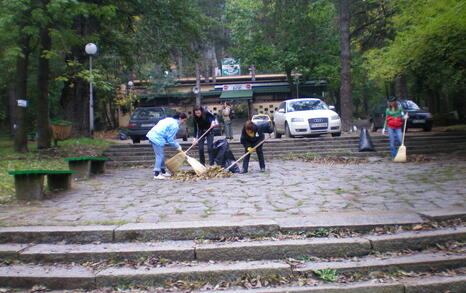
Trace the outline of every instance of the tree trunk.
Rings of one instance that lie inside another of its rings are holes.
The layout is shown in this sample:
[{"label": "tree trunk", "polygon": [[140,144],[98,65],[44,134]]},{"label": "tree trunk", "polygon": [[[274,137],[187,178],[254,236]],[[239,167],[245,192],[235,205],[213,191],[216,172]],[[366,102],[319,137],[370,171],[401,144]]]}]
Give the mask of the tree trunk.
[{"label": "tree trunk", "polygon": [[199,61],[197,60],[195,61],[195,65],[196,83],[196,87],[198,91],[196,94],[196,105],[199,106],[201,105],[201,101],[200,86],[200,68]]},{"label": "tree trunk", "polygon": [[[20,40],[19,45],[22,51],[22,56],[17,57],[16,72],[16,100],[21,100],[27,101],[27,90],[28,70],[29,56],[30,52],[29,43],[29,37],[24,37]],[[16,101],[16,114],[17,120],[15,132],[14,147],[16,152],[27,152],[27,120],[26,113],[27,115],[26,107],[19,107]]]},{"label": "tree trunk", "polygon": [[396,77],[395,82],[395,96],[401,99],[407,99],[407,84],[406,79],[404,75],[400,75]]},{"label": "tree trunk", "polygon": [[7,91],[8,95],[8,116],[10,133],[14,133],[15,126],[17,122],[16,115],[16,99],[15,84],[11,79],[9,83],[8,81],[8,87]]},{"label": "tree trunk", "polygon": [[350,23],[349,0],[340,0],[340,25],[341,51],[340,55],[341,63],[341,85],[340,90],[342,122],[342,131],[350,131],[351,123],[353,112],[352,94],[351,81],[351,66],[350,43]]},{"label": "tree trunk", "polygon": [[178,70],[178,78],[182,78],[183,76],[183,57],[180,52],[180,54],[177,56]]},{"label": "tree trunk", "polygon": [[215,46],[212,46],[211,64],[212,68],[212,78],[213,83],[216,83],[216,76],[217,72],[216,71],[218,64],[218,62],[216,54],[216,50]]},{"label": "tree trunk", "polygon": [[50,67],[48,57],[44,55],[51,50],[51,39],[49,33],[49,27],[47,26],[40,30],[40,45],[38,71],[38,97],[39,97],[37,105],[37,123],[38,141],[37,145],[38,149],[51,148],[51,133],[49,119],[49,97],[48,88]]},{"label": "tree trunk", "polygon": [[210,54],[209,49],[205,49],[204,54],[204,71],[205,83],[209,83],[210,81],[210,61]]}]

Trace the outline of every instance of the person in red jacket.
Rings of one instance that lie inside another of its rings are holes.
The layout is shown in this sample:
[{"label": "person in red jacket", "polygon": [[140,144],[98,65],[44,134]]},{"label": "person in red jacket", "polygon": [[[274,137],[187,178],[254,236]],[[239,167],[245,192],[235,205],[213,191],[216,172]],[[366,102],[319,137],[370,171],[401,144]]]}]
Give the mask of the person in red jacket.
[{"label": "person in red jacket", "polygon": [[401,105],[397,101],[397,97],[391,96],[387,99],[388,105],[386,111],[384,127],[382,131],[383,136],[388,131],[390,145],[391,155],[393,159],[396,155],[398,150],[399,145],[401,144],[402,138],[403,119],[408,119],[408,115],[404,113]]}]

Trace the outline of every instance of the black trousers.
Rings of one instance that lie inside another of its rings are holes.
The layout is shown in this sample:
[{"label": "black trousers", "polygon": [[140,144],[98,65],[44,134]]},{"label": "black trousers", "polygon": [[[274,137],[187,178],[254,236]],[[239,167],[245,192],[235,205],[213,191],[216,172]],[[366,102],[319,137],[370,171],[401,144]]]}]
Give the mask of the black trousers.
[{"label": "black trousers", "polygon": [[[261,169],[265,169],[265,162],[263,152],[262,145],[256,149],[257,157],[258,155],[259,164]],[[251,155],[249,155],[245,157],[243,161],[243,171],[247,171],[248,169],[249,162],[250,158]],[[247,152],[247,149],[244,150]]]},{"label": "black trousers", "polygon": [[[209,159],[209,162],[210,166],[214,166],[213,149],[213,145],[214,135],[212,131],[210,131],[210,132],[203,137],[203,138],[198,141],[198,145],[199,157],[201,164],[205,165],[204,143],[206,139],[207,141],[207,147]],[[203,132],[198,135],[200,136],[205,132]]]}]

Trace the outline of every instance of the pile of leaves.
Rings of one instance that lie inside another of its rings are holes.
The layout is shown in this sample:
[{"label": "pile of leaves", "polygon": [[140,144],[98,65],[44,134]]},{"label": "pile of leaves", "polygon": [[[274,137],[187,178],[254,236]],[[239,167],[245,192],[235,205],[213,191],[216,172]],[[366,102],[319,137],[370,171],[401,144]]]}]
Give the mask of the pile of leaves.
[{"label": "pile of leaves", "polygon": [[193,170],[185,171],[180,171],[175,174],[171,177],[174,180],[184,181],[193,182],[191,181],[205,180],[219,178],[224,178],[232,176],[232,173],[220,166],[212,166],[207,168],[206,172],[201,175],[197,175]]}]

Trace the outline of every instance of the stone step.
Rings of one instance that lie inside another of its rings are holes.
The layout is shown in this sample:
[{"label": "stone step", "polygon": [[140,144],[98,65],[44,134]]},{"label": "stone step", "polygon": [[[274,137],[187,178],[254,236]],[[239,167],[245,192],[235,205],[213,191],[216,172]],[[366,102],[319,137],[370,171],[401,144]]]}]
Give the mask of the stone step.
[{"label": "stone step", "polygon": [[[416,278],[384,282],[368,281],[348,283],[338,284],[321,284],[313,286],[283,286],[270,288],[244,289],[238,289],[217,291],[212,292],[232,293],[438,293],[442,292],[457,293],[463,293],[466,286],[466,275],[461,275],[457,276],[448,276]],[[211,292],[213,291],[202,291],[205,292]]]},{"label": "stone step", "polygon": [[451,241],[466,241],[466,227],[457,227],[430,231],[414,231],[383,235],[377,235],[369,234],[358,237],[350,237],[336,238],[332,237],[272,240],[199,243],[191,240],[185,241],[137,242],[78,244],[6,244],[0,245],[0,257],[11,257],[25,262],[56,263],[96,261],[110,259],[115,261],[136,260],[145,257],[154,257],[180,261],[222,261],[255,260],[297,258],[304,256],[309,256],[323,258],[361,256],[377,252],[397,251],[406,249],[419,250]]},{"label": "stone step", "polygon": [[[284,148],[307,147],[313,148],[317,147],[330,148],[338,146],[350,147],[348,146],[357,147],[359,144],[359,139],[354,141],[345,141],[341,142],[337,141],[329,142],[303,142],[299,143],[277,142],[269,141],[264,145],[264,149],[275,148]],[[410,139],[406,139],[406,144],[409,145],[433,144],[437,145],[453,143],[462,143],[466,142],[466,138],[453,137],[449,139],[430,139],[426,138]],[[148,144],[137,147],[131,147],[129,146],[124,148],[112,145],[108,150],[109,153],[115,153],[134,152],[143,150],[146,151],[152,151],[152,147]],[[388,138],[385,138],[372,141],[375,146],[384,146],[388,145]],[[243,149],[243,146],[238,142],[234,143],[230,143],[230,149],[234,150],[237,149]],[[197,150],[197,146],[192,149],[193,152]],[[189,145],[184,145],[185,150]],[[166,148],[171,150],[171,147]]]},{"label": "stone step", "polygon": [[0,243],[52,243],[64,241],[71,243],[114,242],[141,241],[149,242],[154,241],[204,239],[219,239],[227,237],[253,237],[257,235],[270,236],[279,233],[288,233],[311,232],[320,229],[349,229],[353,231],[368,231],[375,228],[384,226],[413,225],[441,219],[457,218],[466,219],[466,210],[459,208],[455,210],[451,209],[447,210],[426,211],[418,213],[407,211],[379,211],[327,213],[313,213],[305,217],[292,217],[268,219],[242,220],[171,222],[149,223],[131,223],[120,225],[83,226],[38,226],[0,227]]},{"label": "stone step", "polygon": [[[266,156],[273,157],[282,156],[290,154],[302,154],[306,153],[315,154],[323,154],[330,155],[332,154],[339,155],[343,152],[359,153],[358,147],[339,148],[335,147],[331,149],[315,148],[296,148],[264,149],[264,155]],[[411,146],[407,147],[407,151],[411,153],[427,152],[431,151],[440,152],[444,152],[452,150],[459,150],[466,149],[466,142],[463,144],[444,144],[441,146],[436,147],[431,145],[421,146]],[[112,160],[119,161],[134,161],[138,159],[149,160],[154,160],[154,152],[148,151],[146,152],[129,153],[119,154],[108,154],[105,156]],[[364,152],[368,154],[372,153],[377,154],[385,150],[389,151],[387,146],[379,147],[375,146],[376,152]],[[232,150],[232,151],[236,158],[245,153],[242,148],[241,150]],[[170,157],[176,154],[176,152],[168,151],[165,156]],[[193,157],[198,157],[197,151],[188,154]]]},{"label": "stone step", "polygon": [[393,272],[401,270],[421,272],[459,268],[465,265],[466,255],[451,254],[440,252],[421,252],[407,255],[396,256],[391,258],[379,258],[375,256],[369,256],[356,260],[343,260],[335,262],[310,262],[298,267],[283,261],[247,261],[225,262],[197,262],[189,264],[176,264],[158,267],[142,265],[138,266],[129,265],[120,267],[116,266],[104,268],[96,271],[76,264],[64,265],[47,265],[15,264],[8,266],[0,266],[0,285],[18,288],[28,288],[36,284],[41,284],[50,289],[71,289],[80,288],[87,289],[136,284],[155,287],[164,286],[168,280],[178,281],[197,282],[215,284],[223,281],[232,282],[247,276],[270,276],[278,278],[292,275],[305,278],[313,275],[314,271],[331,270],[338,274],[346,272],[355,273],[367,273],[376,271]]}]

